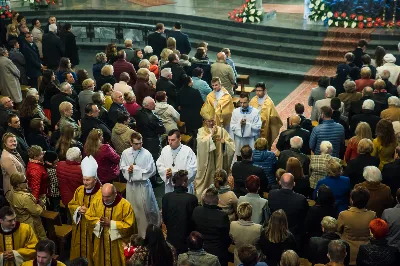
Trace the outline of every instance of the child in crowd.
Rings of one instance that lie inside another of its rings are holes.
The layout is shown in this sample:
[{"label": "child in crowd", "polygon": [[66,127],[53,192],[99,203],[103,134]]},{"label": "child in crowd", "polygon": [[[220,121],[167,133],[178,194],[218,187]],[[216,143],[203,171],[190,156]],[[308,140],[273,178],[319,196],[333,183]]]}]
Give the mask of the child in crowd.
[{"label": "child in crowd", "polygon": [[105,101],[104,106],[107,110],[107,112],[110,108],[113,102],[111,96],[111,95],[113,91],[113,86],[109,83],[105,83],[101,88],[102,91],[105,97]]},{"label": "child in crowd", "polygon": [[127,262],[133,255],[138,247],[142,246],[144,242],[144,239],[140,236],[137,234],[133,234],[130,239],[130,243],[126,244],[127,243],[123,243],[124,251],[124,255]]},{"label": "child in crowd", "polygon": [[152,55],[149,59],[150,65],[151,63],[149,70],[154,73],[157,79],[159,78],[159,68],[158,64],[159,64],[157,55]]},{"label": "child in crowd", "polygon": [[49,192],[48,192],[50,204],[50,209],[55,212],[59,212],[60,210],[60,202],[61,198],[59,188],[58,180],[56,172],[56,166],[59,160],[58,159],[57,153],[53,151],[47,151],[44,155],[43,159],[44,163],[44,168],[45,166],[49,179]]},{"label": "child in crowd", "polygon": [[189,56],[185,54],[181,54],[180,60],[179,61],[179,65],[181,65],[183,69],[184,67],[185,73],[191,65],[190,61],[189,60]]}]

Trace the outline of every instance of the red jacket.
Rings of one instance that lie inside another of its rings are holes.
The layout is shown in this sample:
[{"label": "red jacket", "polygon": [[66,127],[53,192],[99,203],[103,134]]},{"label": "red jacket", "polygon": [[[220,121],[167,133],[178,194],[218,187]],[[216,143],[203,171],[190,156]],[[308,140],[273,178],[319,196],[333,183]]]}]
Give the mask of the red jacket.
[{"label": "red jacket", "polygon": [[27,166],[26,175],[28,183],[28,185],[31,190],[32,195],[38,200],[40,195],[44,195],[43,194],[47,195],[48,190],[49,180],[47,172],[43,164],[33,162],[29,161]]},{"label": "red jacket", "polygon": [[132,86],[132,88],[135,84],[137,79],[137,75],[133,65],[131,64],[133,63],[128,62],[124,59],[119,59],[113,64],[114,72],[114,76],[118,83],[119,81],[120,75],[122,72],[126,72],[128,73],[130,77],[130,82],[129,80],[128,85]]},{"label": "red jacket", "polygon": [[119,176],[120,171],[119,167],[120,157],[112,147],[108,144],[102,144],[99,150],[94,157],[98,165],[98,169],[97,171],[98,177],[102,184],[109,182],[110,182]]},{"label": "red jacket", "polygon": [[81,162],[65,161],[61,161],[57,163],[56,171],[57,175],[59,184],[59,188],[61,196],[61,200],[66,207],[72,199],[76,190],[79,186],[83,185],[83,178],[81,168]]}]

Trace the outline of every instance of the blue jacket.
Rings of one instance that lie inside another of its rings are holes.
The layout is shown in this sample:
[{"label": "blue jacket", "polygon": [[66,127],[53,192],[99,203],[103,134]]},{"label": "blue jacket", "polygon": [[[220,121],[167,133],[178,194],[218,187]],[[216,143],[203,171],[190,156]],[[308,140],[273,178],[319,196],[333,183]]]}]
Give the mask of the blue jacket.
[{"label": "blue jacket", "polygon": [[236,79],[238,74],[237,73],[234,62],[231,58],[226,58],[226,63],[232,67],[234,73],[235,81]]},{"label": "blue jacket", "polygon": [[331,119],[332,120],[326,120],[316,127],[312,131],[309,144],[315,155],[320,155],[320,145],[322,141],[327,141],[331,142],[333,147],[332,156],[340,158],[340,151],[341,147],[345,140],[344,129],[342,125],[338,123]]},{"label": "blue jacket", "polygon": [[253,160],[253,165],[258,166],[262,168],[266,176],[267,176],[269,185],[274,184],[276,184],[275,171],[275,169],[277,161],[276,156],[273,152],[266,150],[253,150],[253,157],[252,162]]},{"label": "blue jacket", "polygon": [[205,101],[207,96],[212,90],[208,84],[207,83],[207,82],[197,77],[192,77],[193,83],[192,89],[193,88],[198,89],[200,93],[203,100],[204,101]]},{"label": "blue jacket", "polygon": [[324,178],[320,180],[319,180],[314,191],[314,195],[313,196],[315,200],[317,197],[317,192],[319,188],[321,185],[325,185],[329,187],[333,193],[335,198],[336,206],[337,204],[338,213],[339,213],[344,210],[347,210],[349,205],[350,185],[350,181],[349,177],[342,176],[338,177],[330,177],[328,176]]}]

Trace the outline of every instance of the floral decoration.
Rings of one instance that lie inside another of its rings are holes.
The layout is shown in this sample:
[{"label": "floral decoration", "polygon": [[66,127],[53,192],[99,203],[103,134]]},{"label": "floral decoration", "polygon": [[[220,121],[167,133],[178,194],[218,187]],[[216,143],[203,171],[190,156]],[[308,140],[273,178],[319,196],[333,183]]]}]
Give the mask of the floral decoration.
[{"label": "floral decoration", "polygon": [[332,12],[327,4],[325,4],[323,0],[311,0],[309,6],[310,10],[309,19],[316,22],[321,21],[328,24],[328,26],[332,26],[348,28],[366,28],[389,27],[387,28],[396,27],[400,27],[400,20],[396,21],[392,20],[387,21],[382,17],[376,17],[374,18],[367,15],[358,15],[354,13],[350,14],[346,14],[345,12]]},{"label": "floral decoration", "polygon": [[54,5],[56,1],[57,0],[23,0],[23,6],[25,3],[29,3],[30,7],[33,8],[37,7],[45,3],[47,3],[49,5]]},{"label": "floral decoration", "polygon": [[234,10],[233,11],[228,13],[228,17],[232,20],[242,23],[258,23],[262,21],[263,15],[263,11],[259,10],[256,10],[255,0],[246,0],[246,3],[241,6],[241,7]]},{"label": "floral decoration", "polygon": [[12,17],[11,11],[12,11],[8,5],[4,5],[6,6],[0,6],[0,18],[3,19],[8,19]]}]

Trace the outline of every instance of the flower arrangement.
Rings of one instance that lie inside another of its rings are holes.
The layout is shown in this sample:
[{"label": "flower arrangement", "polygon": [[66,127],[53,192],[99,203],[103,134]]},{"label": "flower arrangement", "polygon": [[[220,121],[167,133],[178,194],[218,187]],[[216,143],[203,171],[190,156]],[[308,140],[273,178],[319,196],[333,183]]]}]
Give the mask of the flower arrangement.
[{"label": "flower arrangement", "polygon": [[22,2],[23,6],[25,3],[29,3],[29,4],[31,8],[35,8],[41,5],[45,4],[50,5],[50,4],[54,5],[56,0],[23,0],[23,4]]},{"label": "flower arrangement", "polygon": [[263,11],[259,10],[256,9],[255,0],[246,0],[246,3],[241,6],[241,7],[236,9],[231,12],[228,13],[228,17],[232,20],[242,23],[259,23],[263,18]]},{"label": "flower arrangement", "polygon": [[11,11],[12,11],[9,6],[10,5],[6,5],[4,6],[0,6],[0,18],[3,19],[8,19],[12,17]]},{"label": "flower arrangement", "polygon": [[311,0],[309,5],[310,11],[309,18],[313,21],[320,21],[327,22],[328,26],[332,26],[348,28],[365,28],[388,27],[400,27],[400,20],[396,22],[393,18],[393,20],[386,21],[384,12],[383,16],[379,16],[374,18],[367,15],[358,15],[354,13],[350,14],[346,14],[345,12],[332,12],[327,4],[324,3],[323,0]]}]

